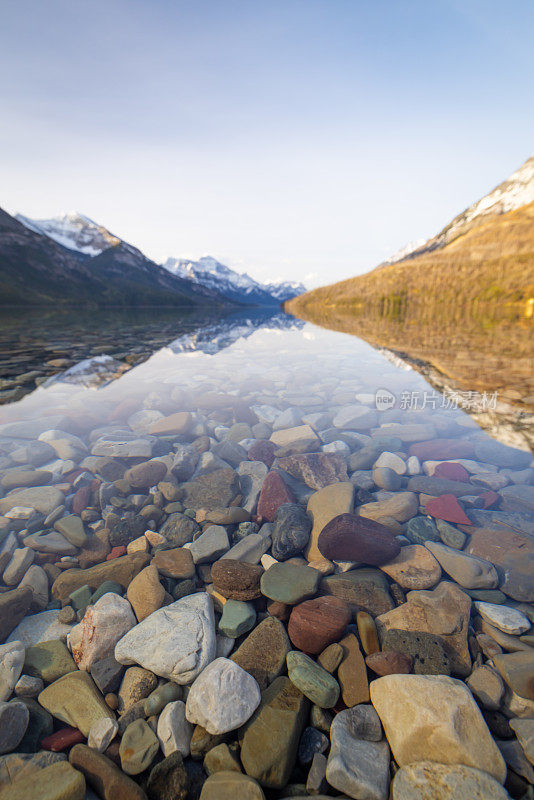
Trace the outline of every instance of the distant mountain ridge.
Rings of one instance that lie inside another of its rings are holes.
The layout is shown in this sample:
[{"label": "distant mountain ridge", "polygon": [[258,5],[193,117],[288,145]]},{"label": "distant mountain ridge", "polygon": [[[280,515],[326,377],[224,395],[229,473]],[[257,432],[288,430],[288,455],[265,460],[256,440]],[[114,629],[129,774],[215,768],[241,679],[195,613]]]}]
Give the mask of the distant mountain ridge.
[{"label": "distant mountain ridge", "polygon": [[475,306],[479,303],[481,308],[493,307],[494,313],[514,315],[532,319],[532,299],[534,295],[534,157],[531,157],[507,179],[485,196],[459,214],[434,237],[409,252],[403,251],[367,273],[316,289],[287,302],[285,309],[312,321],[344,311],[353,315],[375,313],[400,319],[414,311],[434,307],[439,309]]},{"label": "distant mountain ridge", "polygon": [[220,294],[174,276],[144,256],[139,250],[121,241],[93,256],[60,244],[48,235],[29,228],[0,208],[0,305],[21,305],[72,304],[106,306],[163,306],[194,307],[205,305],[231,307],[230,302]]},{"label": "distant mountain ridge", "polygon": [[[203,288],[210,294],[219,294],[229,302],[247,305],[276,305],[304,292],[305,288],[301,283],[281,281],[268,283],[259,283],[245,273],[240,273],[226,266],[211,256],[205,256],[196,261],[185,259],[169,258],[161,267],[175,277],[191,284],[194,291],[202,293]],[[62,246],[78,254],[93,257],[100,257],[111,247],[120,247],[122,255],[129,249],[139,255],[139,266],[143,259],[150,261],[139,250],[113,234],[107,229],[86,216],[77,212],[70,212],[47,219],[36,220],[17,214],[15,218],[32,231],[46,236]]]},{"label": "distant mountain ridge", "polygon": [[210,256],[205,256],[196,261],[184,259],[169,258],[162,266],[173,274],[192,281],[208,288],[215,288],[225,296],[238,302],[256,303],[262,305],[282,302],[304,292],[305,288],[302,284],[287,282],[267,283],[261,284],[245,273],[239,273],[224,265]]},{"label": "distant mountain ridge", "polygon": [[534,202],[534,156],[532,156],[517,170],[490,192],[460,213],[435,236],[427,240],[419,239],[407,245],[385,261],[385,265],[395,263],[443,248],[459,236],[465,233],[486,218],[503,214]]}]

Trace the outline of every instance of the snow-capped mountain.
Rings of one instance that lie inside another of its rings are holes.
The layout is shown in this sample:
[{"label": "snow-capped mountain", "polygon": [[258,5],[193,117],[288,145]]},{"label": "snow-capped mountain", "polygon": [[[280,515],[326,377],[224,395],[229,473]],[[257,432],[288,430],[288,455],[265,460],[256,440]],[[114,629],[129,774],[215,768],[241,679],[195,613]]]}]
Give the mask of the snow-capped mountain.
[{"label": "snow-capped mountain", "polygon": [[418,240],[408,245],[400,250],[384,262],[381,266],[398,262],[410,257],[414,257],[443,247],[476,224],[483,222],[485,217],[494,217],[519,208],[534,201],[534,156],[532,156],[516,171],[489,193],[474,203],[458,215],[444,228],[435,236],[427,240]]},{"label": "snow-capped mountain", "polygon": [[[162,266],[166,272],[188,283],[194,291],[212,295],[216,293],[233,302],[249,305],[275,305],[305,292],[305,287],[299,283],[279,281],[262,283],[255,280],[245,273],[240,273],[228,267],[208,255],[197,261],[169,258]],[[44,235],[71,251],[97,259],[95,265],[104,259],[106,263],[110,260],[106,251],[116,247],[115,253],[125,257],[127,253],[135,256],[139,266],[143,267],[145,263],[155,266],[139,250],[116,236],[107,229],[79,212],[70,212],[48,219],[34,220],[19,214],[15,218],[31,231]],[[126,264],[122,258],[122,267],[127,268]]]},{"label": "snow-capped mountain", "polygon": [[33,220],[17,213],[16,218],[32,231],[44,234],[66,248],[91,256],[98,255],[108,248],[119,244],[121,240],[108,231],[104,226],[100,225],[89,218],[77,212],[69,212],[49,219]]},{"label": "snow-capped mountain", "polygon": [[169,258],[162,266],[173,274],[208,288],[215,289],[231,300],[239,302],[267,305],[271,305],[296,296],[304,292],[305,288],[302,284],[287,282],[259,283],[245,273],[239,273],[224,265],[211,256],[205,256],[196,261],[184,259]]}]

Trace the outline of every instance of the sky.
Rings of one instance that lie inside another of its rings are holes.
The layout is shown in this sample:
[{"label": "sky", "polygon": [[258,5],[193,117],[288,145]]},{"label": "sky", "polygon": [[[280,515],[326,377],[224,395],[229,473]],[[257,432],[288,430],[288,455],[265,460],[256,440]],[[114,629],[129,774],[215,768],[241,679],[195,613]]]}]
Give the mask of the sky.
[{"label": "sky", "polygon": [[346,0],[188,0],[3,0],[0,33],[0,207],[39,219],[70,210],[80,210],[160,263],[169,256],[195,258],[208,254],[260,280],[281,278],[304,281],[309,288],[366,272],[409,241],[435,234],[456,214],[498,184],[534,153],[534,3],[526,0]]}]

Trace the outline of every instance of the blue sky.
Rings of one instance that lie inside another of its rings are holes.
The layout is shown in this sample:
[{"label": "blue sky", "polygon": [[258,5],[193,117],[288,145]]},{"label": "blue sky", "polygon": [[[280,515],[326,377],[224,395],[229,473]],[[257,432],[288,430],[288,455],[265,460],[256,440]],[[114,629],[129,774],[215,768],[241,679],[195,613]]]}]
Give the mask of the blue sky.
[{"label": "blue sky", "polygon": [[2,156],[0,206],[39,218],[75,208],[103,224],[159,261],[169,256],[197,257],[209,253],[261,280],[283,276],[319,285],[366,271],[411,239],[433,235],[454,215],[506,177],[534,152],[534,48],[534,4],[528,0],[503,3],[492,0],[265,0],[91,0],[3,0],[0,33],[0,143]]}]

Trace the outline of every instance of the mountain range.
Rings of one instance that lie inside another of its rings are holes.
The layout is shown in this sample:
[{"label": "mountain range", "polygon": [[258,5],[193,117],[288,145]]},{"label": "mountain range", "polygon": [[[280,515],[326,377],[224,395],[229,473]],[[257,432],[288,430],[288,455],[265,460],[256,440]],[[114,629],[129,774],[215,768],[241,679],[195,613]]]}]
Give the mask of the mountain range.
[{"label": "mountain range", "polygon": [[412,243],[368,273],[308,292],[285,303],[287,311],[314,321],[336,313],[346,312],[363,314],[374,310],[380,314],[399,317],[406,314],[408,306],[412,312],[455,307],[491,303],[497,311],[531,318],[534,310],[534,157],[531,157],[505,181],[459,214],[432,238]]},{"label": "mountain range", "polygon": [[134,306],[208,306],[232,307],[236,305],[274,306],[306,290],[301,284],[282,282],[262,284],[221,264],[208,255],[196,262],[179,259],[168,259],[164,265],[159,265],[147,258],[140,250],[111,233],[108,229],[79,213],[72,212],[48,219],[36,220],[20,215],[12,216],[0,209],[0,305],[17,304],[41,305],[50,303]]}]

